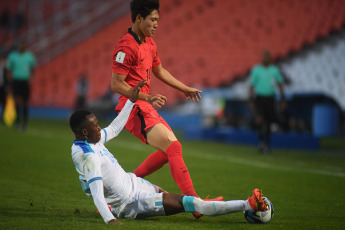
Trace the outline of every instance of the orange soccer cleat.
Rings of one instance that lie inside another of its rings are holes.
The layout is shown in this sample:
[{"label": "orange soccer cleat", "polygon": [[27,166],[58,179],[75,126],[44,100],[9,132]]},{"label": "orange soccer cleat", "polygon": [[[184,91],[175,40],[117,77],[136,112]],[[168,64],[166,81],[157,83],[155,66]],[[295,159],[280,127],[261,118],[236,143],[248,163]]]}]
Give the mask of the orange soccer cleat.
[{"label": "orange soccer cleat", "polygon": [[263,200],[262,195],[263,197],[262,191],[256,188],[253,191],[253,195],[250,197],[248,197],[248,201],[251,207],[254,211],[266,211],[268,206],[267,202]]}]

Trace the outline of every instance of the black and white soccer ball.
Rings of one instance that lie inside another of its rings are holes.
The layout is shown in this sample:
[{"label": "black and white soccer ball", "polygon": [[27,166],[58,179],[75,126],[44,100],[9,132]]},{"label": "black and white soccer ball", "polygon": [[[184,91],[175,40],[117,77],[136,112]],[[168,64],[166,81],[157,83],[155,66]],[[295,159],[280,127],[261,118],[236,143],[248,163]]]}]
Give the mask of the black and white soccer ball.
[{"label": "black and white soccer ball", "polygon": [[262,199],[268,203],[267,209],[268,210],[263,212],[261,211],[253,211],[255,210],[244,211],[244,216],[246,220],[250,223],[254,224],[261,223],[265,224],[270,222],[273,217],[274,213],[274,208],[272,203],[268,198],[264,197]]}]

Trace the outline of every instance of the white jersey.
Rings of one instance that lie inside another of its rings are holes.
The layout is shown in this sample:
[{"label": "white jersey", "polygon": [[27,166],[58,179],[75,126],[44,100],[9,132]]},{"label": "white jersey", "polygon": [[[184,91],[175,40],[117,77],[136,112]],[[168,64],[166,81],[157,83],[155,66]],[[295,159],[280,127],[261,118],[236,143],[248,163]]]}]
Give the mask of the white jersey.
[{"label": "white jersey", "polygon": [[131,112],[134,103],[128,100],[125,106],[118,116],[113,121],[109,126],[101,130],[101,138],[99,142],[95,144],[91,144],[86,141],[74,141],[72,148],[72,158],[79,176],[80,181],[83,189],[88,196],[93,198],[96,205],[105,222],[107,222],[112,219],[115,219],[112,213],[108,209],[107,204],[109,204],[116,207],[121,205],[129,196],[135,192],[135,187],[133,181],[136,176],[130,173],[126,173],[113,156],[103,144],[118,135],[125,125]]}]

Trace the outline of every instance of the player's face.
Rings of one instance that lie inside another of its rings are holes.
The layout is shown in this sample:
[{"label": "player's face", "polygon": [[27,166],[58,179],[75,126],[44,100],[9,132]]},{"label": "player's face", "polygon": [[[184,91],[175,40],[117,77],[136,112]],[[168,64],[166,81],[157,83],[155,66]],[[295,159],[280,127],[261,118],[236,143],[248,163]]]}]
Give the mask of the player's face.
[{"label": "player's face", "polygon": [[87,135],[87,141],[90,143],[94,144],[99,142],[101,138],[101,129],[98,123],[98,120],[95,115],[91,114],[87,116],[86,129],[88,134]]},{"label": "player's face", "polygon": [[155,31],[158,27],[158,24],[159,14],[157,10],[153,10],[144,20],[142,17],[142,20],[139,25],[141,31],[145,37],[152,37],[155,32]]}]

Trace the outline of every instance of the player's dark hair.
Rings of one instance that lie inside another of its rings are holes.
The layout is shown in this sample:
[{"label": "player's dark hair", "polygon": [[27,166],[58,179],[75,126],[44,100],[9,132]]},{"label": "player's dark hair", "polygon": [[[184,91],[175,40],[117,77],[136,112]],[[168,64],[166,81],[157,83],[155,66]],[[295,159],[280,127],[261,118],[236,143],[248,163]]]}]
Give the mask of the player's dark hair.
[{"label": "player's dark hair", "polygon": [[144,19],[155,10],[159,11],[159,0],[132,0],[130,4],[131,15],[131,19],[134,24],[136,18],[139,13]]},{"label": "player's dark hair", "polygon": [[69,123],[71,128],[74,133],[78,133],[76,132],[81,129],[83,124],[86,119],[87,116],[93,113],[89,112],[91,111],[85,110],[77,110],[79,111],[75,111],[70,117]]}]

